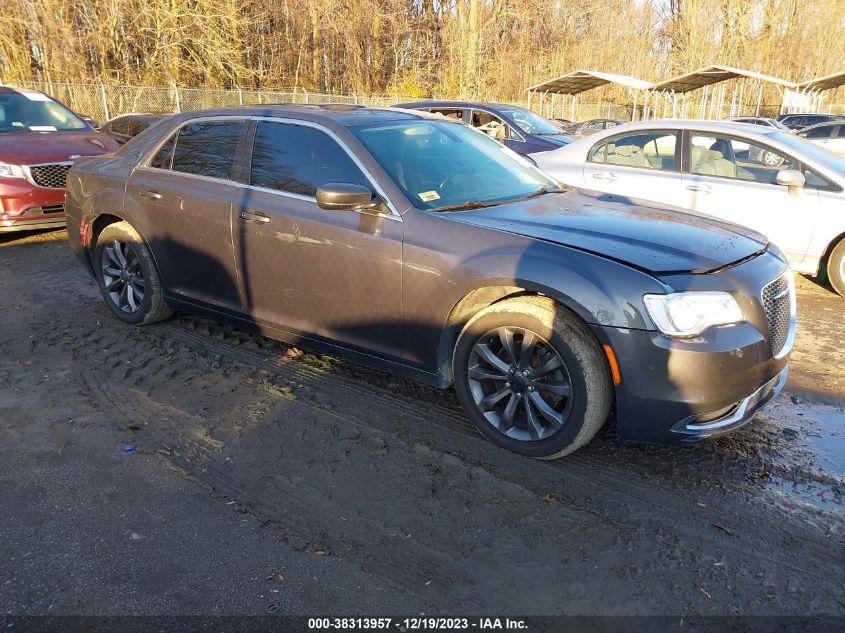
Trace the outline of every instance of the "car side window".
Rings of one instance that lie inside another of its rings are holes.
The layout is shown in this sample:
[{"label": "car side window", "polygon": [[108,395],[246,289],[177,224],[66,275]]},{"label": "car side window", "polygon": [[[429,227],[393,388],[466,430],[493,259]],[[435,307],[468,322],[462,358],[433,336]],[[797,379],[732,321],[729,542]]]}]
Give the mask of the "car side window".
[{"label": "car side window", "polygon": [[608,164],[648,169],[671,170],[675,169],[675,155],[677,139],[677,132],[669,130],[656,130],[639,132],[614,137],[594,148],[590,153],[589,160],[593,162],[603,162]]},{"label": "car side window", "polygon": [[442,115],[443,116],[461,121],[463,120],[463,111],[460,109],[443,109],[433,108],[428,111],[433,113]]},{"label": "car side window", "polygon": [[838,132],[836,133],[835,138],[845,138],[845,124],[840,124],[838,128]]},{"label": "car side window", "polygon": [[512,134],[508,125],[498,117],[488,112],[477,110],[472,110],[472,126],[484,132],[489,136],[497,140],[506,140],[512,138]]},{"label": "car side window", "polygon": [[129,119],[126,129],[125,134],[131,137],[135,136],[145,129],[147,127],[145,123],[139,119]]},{"label": "car side window", "polygon": [[172,164],[173,152],[175,145],[175,141],[177,132],[171,135],[167,142],[163,145],[161,147],[149,163],[149,166],[154,168],[161,169],[170,170]]},{"label": "car side window", "polygon": [[245,125],[244,121],[221,120],[223,121],[202,121],[189,124],[179,130],[173,154],[171,169],[178,172],[230,180],[237,145]]},{"label": "car side window", "polygon": [[330,183],[348,183],[372,187],[361,170],[337,142],[323,131],[306,126],[269,122],[259,122],[256,133],[250,171],[250,185],[311,197],[315,197],[318,186]]},{"label": "car side window", "polygon": [[807,138],[813,139],[830,138],[834,130],[834,126],[830,125],[821,125],[823,126],[816,127],[806,131],[806,133],[801,135]]},{"label": "car side window", "polygon": [[766,147],[729,137],[700,133],[702,134],[692,134],[690,152],[690,172],[699,175],[716,176],[766,184],[776,184],[777,172],[788,169],[796,169],[796,162],[790,158]]},{"label": "car side window", "polygon": [[836,186],[825,178],[817,174],[808,168],[805,168],[803,172],[805,179],[805,188],[825,190],[837,190]]}]

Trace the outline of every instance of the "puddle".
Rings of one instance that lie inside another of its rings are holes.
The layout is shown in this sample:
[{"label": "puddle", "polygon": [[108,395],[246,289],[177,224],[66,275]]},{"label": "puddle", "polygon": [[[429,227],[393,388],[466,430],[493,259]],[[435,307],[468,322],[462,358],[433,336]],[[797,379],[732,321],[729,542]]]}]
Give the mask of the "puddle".
[{"label": "puddle", "polygon": [[801,445],[812,450],[815,455],[815,466],[823,472],[841,481],[845,481],[845,412],[832,407],[809,406],[802,404],[793,404],[792,407],[801,427],[798,438]]}]

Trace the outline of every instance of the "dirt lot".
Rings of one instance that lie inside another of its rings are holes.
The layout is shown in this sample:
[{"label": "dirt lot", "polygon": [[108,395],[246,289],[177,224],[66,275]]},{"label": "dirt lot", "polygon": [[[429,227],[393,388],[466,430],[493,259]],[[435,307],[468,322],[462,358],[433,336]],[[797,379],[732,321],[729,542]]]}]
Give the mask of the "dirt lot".
[{"label": "dirt lot", "polygon": [[754,423],[729,438],[692,447],[620,446],[609,428],[585,448],[559,462],[537,462],[505,452],[484,441],[465,421],[451,392],[439,392],[419,384],[187,316],[139,329],[111,319],[95,285],[71,256],[62,231],[0,238],[0,613],[28,614],[273,613],[812,614],[845,615],[845,372],[845,301],[806,279],[799,280],[800,329],[788,387]]}]

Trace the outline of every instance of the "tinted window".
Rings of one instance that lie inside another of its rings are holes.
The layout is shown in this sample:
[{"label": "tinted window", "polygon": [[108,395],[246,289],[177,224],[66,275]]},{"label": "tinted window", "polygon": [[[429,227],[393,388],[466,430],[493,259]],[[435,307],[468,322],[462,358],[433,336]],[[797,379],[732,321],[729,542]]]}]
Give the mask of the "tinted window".
[{"label": "tinted window", "polygon": [[676,132],[664,130],[641,132],[614,137],[592,151],[588,160],[595,162],[605,162],[609,164],[650,169],[663,169],[670,170],[675,168]]},{"label": "tinted window", "polygon": [[130,136],[134,136],[138,134],[142,131],[147,127],[147,123],[140,119],[129,119],[127,123],[126,129],[125,133]]},{"label": "tinted window", "polygon": [[805,169],[803,173],[805,177],[805,187],[813,189],[836,190],[835,185],[823,177],[809,169]]},{"label": "tinted window", "polygon": [[120,118],[114,120],[108,124],[109,129],[114,133],[119,134],[125,134],[126,132],[127,121],[126,118]]},{"label": "tinted window", "polygon": [[835,138],[845,138],[845,124],[843,124],[838,127],[838,131],[835,135]]},{"label": "tinted window", "polygon": [[768,148],[737,139],[707,134],[694,134],[691,138],[690,172],[695,174],[717,176],[767,184],[775,184],[778,171],[796,168],[796,163],[790,158]]},{"label": "tinted window", "polygon": [[504,140],[510,138],[510,132],[508,126],[500,118],[485,111],[472,110],[472,126],[484,132],[489,136],[498,140]]},{"label": "tinted window", "polygon": [[177,139],[171,167],[174,171],[223,179],[230,179],[236,148],[245,123],[241,121],[205,121],[187,125],[180,130]]},{"label": "tinted window", "polygon": [[267,122],[262,122],[258,125],[253,152],[250,179],[252,185],[313,197],[318,187],[330,183],[348,183],[371,186],[355,163],[341,147],[324,132],[310,127]]},{"label": "tinted window", "polygon": [[171,169],[174,145],[175,145],[175,133],[159,150],[150,162],[151,167],[162,169]]},{"label": "tinted window", "polygon": [[835,127],[831,125],[824,125],[806,131],[806,138],[815,139],[826,138],[830,138]]}]

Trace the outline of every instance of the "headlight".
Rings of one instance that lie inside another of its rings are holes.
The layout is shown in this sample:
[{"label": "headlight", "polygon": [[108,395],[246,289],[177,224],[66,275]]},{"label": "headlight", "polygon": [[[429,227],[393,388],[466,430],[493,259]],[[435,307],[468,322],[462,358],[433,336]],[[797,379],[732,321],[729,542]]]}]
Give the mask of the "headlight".
[{"label": "headlight", "polygon": [[24,178],[23,170],[20,165],[10,164],[0,162],[0,177],[9,178]]},{"label": "headlight", "polygon": [[663,295],[643,295],[645,306],[654,323],[664,335],[676,337],[692,337],[700,334],[710,327],[738,323],[744,321],[741,310],[733,296],[725,292],[701,291],[692,291]]}]

